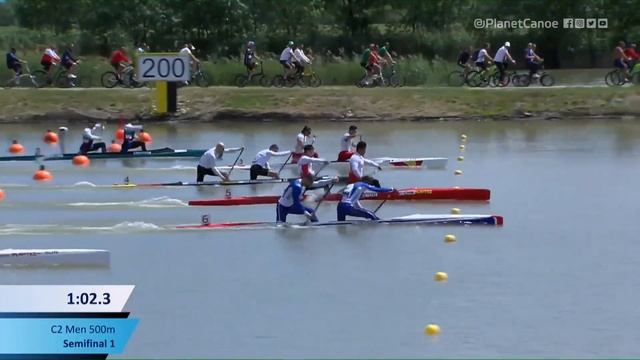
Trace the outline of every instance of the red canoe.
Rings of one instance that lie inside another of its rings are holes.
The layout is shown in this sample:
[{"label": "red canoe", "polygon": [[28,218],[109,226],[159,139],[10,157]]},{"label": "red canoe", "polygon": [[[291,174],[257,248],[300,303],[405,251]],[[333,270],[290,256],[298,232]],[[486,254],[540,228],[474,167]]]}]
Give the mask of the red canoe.
[{"label": "red canoe", "polygon": [[[406,189],[400,189],[395,193],[385,193],[365,192],[361,199],[364,200],[459,200],[488,201],[490,198],[490,189],[454,188],[408,188]],[[276,204],[280,196],[276,195],[269,195],[265,196],[242,196],[213,199],[193,200],[187,203],[192,206],[221,206],[244,205],[271,204]],[[325,199],[325,201],[339,201],[342,195],[338,193],[331,193]]]}]

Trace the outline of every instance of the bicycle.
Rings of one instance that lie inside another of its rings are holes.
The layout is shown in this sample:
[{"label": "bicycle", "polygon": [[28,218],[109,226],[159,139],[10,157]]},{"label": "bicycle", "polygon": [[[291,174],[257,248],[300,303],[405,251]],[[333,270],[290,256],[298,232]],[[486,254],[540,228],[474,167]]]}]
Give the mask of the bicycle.
[{"label": "bicycle", "polygon": [[12,87],[20,87],[22,82],[22,78],[29,78],[29,82],[26,82],[26,87],[31,87],[38,88],[38,84],[35,77],[31,73],[30,69],[27,63],[25,61],[23,72],[19,75],[17,77],[15,76],[10,79],[5,83],[5,87],[9,88]]},{"label": "bicycle", "polygon": [[130,63],[122,70],[122,76],[120,79],[115,71],[108,71],[104,72],[101,76],[101,83],[103,87],[108,88],[112,88],[119,84],[122,87],[135,88],[139,88],[145,85],[147,83],[137,81],[134,67]]},{"label": "bicycle", "polygon": [[463,86],[466,82],[466,77],[468,73],[467,69],[466,69],[462,71],[460,70],[455,70],[451,72],[447,75],[447,82],[448,86],[453,87],[458,87]]},{"label": "bicycle", "polygon": [[390,69],[384,77],[385,81],[384,82],[384,86],[399,87],[400,87],[404,86],[404,82],[399,75],[396,70],[395,65],[391,65]]},{"label": "bicycle", "polygon": [[38,88],[41,88],[47,85],[54,85],[61,88],[78,87],[82,86],[82,78],[76,75],[74,79],[70,77],[69,78],[70,72],[62,67],[61,64],[57,64],[57,69],[50,78],[47,71],[41,70],[37,70],[32,73],[32,75],[35,79]]},{"label": "bicycle", "polygon": [[191,79],[190,83],[193,83],[200,87],[207,87],[209,86],[209,82],[207,74],[203,71],[201,69],[199,61],[197,64],[196,62],[196,71],[191,74]]},{"label": "bicycle", "polygon": [[263,68],[263,64],[261,60],[259,63],[260,67],[260,71],[251,75],[248,70],[246,74],[239,74],[235,76],[234,82],[238,87],[242,88],[248,85],[255,80],[257,84],[259,84],[264,87],[270,87],[272,83],[264,73]]},{"label": "bicycle", "polygon": [[322,80],[320,78],[315,72],[309,64],[305,69],[303,73],[297,74],[299,81],[299,85],[302,87],[307,87],[307,86],[315,88],[320,86],[322,84]]},{"label": "bicycle", "polygon": [[[534,77],[530,72],[526,74],[522,74],[514,76],[513,80],[514,86],[523,87],[528,87],[533,81],[537,80],[541,85],[547,87],[555,85],[555,79],[551,75],[544,71],[536,73],[540,76]],[[540,70],[545,69],[541,65]]]},{"label": "bicycle", "polygon": [[634,65],[627,75],[623,70],[617,68],[611,71],[605,75],[605,83],[609,86],[621,86],[629,82],[636,84],[640,84],[640,63]]},{"label": "bicycle", "polygon": [[[499,79],[499,71],[496,66],[497,65],[493,64],[483,70],[473,70],[467,73],[465,80],[468,86],[473,87],[485,87],[489,85],[492,81],[491,80],[497,76]],[[495,80],[492,82],[495,84]]]}]

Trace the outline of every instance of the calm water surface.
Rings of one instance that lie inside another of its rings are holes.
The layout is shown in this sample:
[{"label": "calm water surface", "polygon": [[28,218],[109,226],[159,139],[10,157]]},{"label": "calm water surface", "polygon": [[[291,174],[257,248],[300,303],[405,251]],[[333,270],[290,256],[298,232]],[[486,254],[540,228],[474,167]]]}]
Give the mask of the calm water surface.
[{"label": "calm water surface", "polygon": [[[118,190],[71,185],[84,181],[101,186],[119,182],[127,175],[135,182],[194,181],[194,160],[94,161],[90,168],[78,169],[65,162],[47,164],[56,178],[51,184],[37,185],[30,178],[36,166],[32,163],[0,163],[0,184],[8,196],[0,206],[0,248],[100,248],[112,251],[112,263],[109,269],[0,269],[2,284],[136,284],[136,288],[126,308],[141,321],[123,356],[204,357],[347,357],[640,356],[639,260],[640,246],[637,231],[640,125],[634,121],[588,121],[492,122],[359,124],[372,156],[444,156],[450,159],[447,170],[386,170],[377,174],[384,184],[395,187],[426,186],[486,187],[492,190],[491,203],[386,203],[378,214],[387,217],[419,213],[447,213],[454,205],[466,213],[500,214],[506,218],[504,228],[396,226],[274,230],[172,231],[164,226],[198,222],[202,213],[209,213],[214,221],[274,220],[274,206],[194,208],[185,206],[189,199],[224,196],[224,189],[163,188]],[[221,140],[229,146],[246,145],[245,163],[273,141],[288,149],[301,126],[272,123],[245,125],[227,123],[212,125],[149,125],[155,147],[207,148]],[[335,158],[344,124],[313,124],[320,154]],[[40,144],[42,126],[1,126],[0,145],[18,137],[30,151]],[[284,185],[232,188],[233,194],[278,194]],[[438,323],[444,332],[434,339],[421,332],[427,323]],[[464,162],[456,162],[460,133],[468,134]],[[320,218],[333,221],[336,204],[322,204]],[[437,270],[449,273],[448,283],[436,283],[431,279]],[[442,240],[446,233],[456,234],[459,242],[446,245]],[[68,138],[78,137],[81,129],[75,128]],[[462,176],[453,176],[455,168],[465,171]],[[233,171],[236,179],[249,175]]]}]

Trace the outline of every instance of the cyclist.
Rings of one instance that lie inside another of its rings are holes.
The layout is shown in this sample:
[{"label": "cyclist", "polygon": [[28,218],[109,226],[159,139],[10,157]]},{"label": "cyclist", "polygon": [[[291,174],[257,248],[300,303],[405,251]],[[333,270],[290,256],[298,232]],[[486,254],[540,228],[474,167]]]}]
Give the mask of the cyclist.
[{"label": "cyclist", "polygon": [[10,81],[17,83],[19,78],[22,73],[22,64],[27,62],[22,60],[17,57],[15,48],[10,48],[10,51],[6,55],[6,63],[7,67],[15,72],[15,77]]},{"label": "cyclist", "polygon": [[629,69],[633,69],[633,67],[637,64],[640,59],[640,54],[637,52],[635,43],[631,43],[624,51],[624,53],[629,59],[627,64],[628,64]]},{"label": "cyclist", "polygon": [[196,49],[195,48],[191,43],[185,43],[182,49],[178,52],[182,55],[187,55],[190,59],[190,64],[192,72],[192,73],[196,72],[197,68],[197,64],[201,62],[193,55],[192,51]]},{"label": "cyclist", "polygon": [[459,56],[457,61],[457,65],[463,68],[463,72],[466,74],[470,68],[470,65],[471,55],[473,51],[471,46],[470,46],[466,48],[463,48]]},{"label": "cyclist", "polygon": [[297,70],[297,74],[300,75],[304,73],[305,67],[311,64],[311,60],[304,54],[304,44],[294,45],[295,50],[294,51],[294,66],[295,66]]},{"label": "cyclist", "polygon": [[509,63],[515,64],[516,63],[509,53],[510,44],[507,40],[503,46],[498,49],[494,58],[494,61],[499,71],[500,77],[500,85],[505,87],[505,72],[508,67]]},{"label": "cyclist", "polygon": [[41,58],[41,64],[43,68],[47,73],[47,82],[51,84],[51,80],[52,65],[56,65],[60,62],[60,58],[58,54],[57,54],[55,50],[55,46],[51,46],[48,48],[46,48]]},{"label": "cyclist", "polygon": [[367,80],[369,76],[371,71],[371,67],[369,65],[369,57],[374,46],[373,44],[370,44],[369,47],[364,49],[362,56],[360,64],[365,70],[366,76],[365,75],[365,80]]},{"label": "cyclist", "polygon": [[123,71],[127,66],[131,64],[131,62],[127,56],[125,50],[124,45],[118,49],[112,52],[110,59],[110,63],[115,70],[117,75],[118,81],[121,81]]},{"label": "cyclist", "polygon": [[379,57],[383,60],[383,67],[389,66],[391,64],[396,64],[391,55],[390,45],[387,41],[384,45],[379,48],[378,53]]},{"label": "cyclist", "polygon": [[294,47],[294,41],[289,41],[287,46],[282,52],[279,59],[284,69],[284,73],[285,79],[289,77],[292,73],[291,69],[294,69],[294,65],[292,63],[293,59],[295,58],[293,49]]},{"label": "cyclist", "polygon": [[248,78],[250,82],[257,66],[256,60],[260,62],[260,58],[256,55],[255,50],[256,52],[256,46],[254,41],[248,41],[244,54],[243,64],[247,68]]},{"label": "cyclist", "polygon": [[536,43],[528,43],[525,52],[525,59],[526,65],[529,70],[530,77],[534,78],[538,78],[540,77],[538,73],[539,67],[539,63],[544,60],[535,53],[536,47]]},{"label": "cyclist", "polygon": [[61,64],[68,72],[69,83],[71,87],[74,87],[75,85],[72,80],[78,77],[75,74],[75,70],[77,65],[80,61],[73,56],[74,43],[70,43],[65,50],[61,58]]},{"label": "cyclist", "polygon": [[490,45],[489,43],[485,43],[484,45],[478,52],[475,62],[476,67],[477,67],[482,70],[486,70],[488,66],[486,66],[488,61],[494,61],[494,59],[490,57],[489,53],[488,55],[488,50],[490,50]]},{"label": "cyclist", "polygon": [[624,41],[619,41],[617,45],[614,50],[614,66],[622,72],[623,72],[626,80],[628,80],[628,64],[629,58],[625,54],[624,49],[626,45]]}]

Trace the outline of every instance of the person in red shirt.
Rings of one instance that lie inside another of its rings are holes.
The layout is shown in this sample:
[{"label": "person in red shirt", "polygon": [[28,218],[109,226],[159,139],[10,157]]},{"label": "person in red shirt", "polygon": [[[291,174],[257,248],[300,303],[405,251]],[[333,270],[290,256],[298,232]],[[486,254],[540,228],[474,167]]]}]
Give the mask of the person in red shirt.
[{"label": "person in red shirt", "polygon": [[120,48],[112,52],[110,59],[110,63],[116,71],[119,81],[121,78],[122,72],[126,66],[130,65],[131,62],[127,56],[124,47],[120,47]]},{"label": "person in red shirt", "polygon": [[629,60],[627,62],[628,66],[631,71],[636,63],[637,64],[640,59],[640,54],[636,49],[636,45],[635,43],[631,43],[624,51],[625,57],[626,55]]}]

